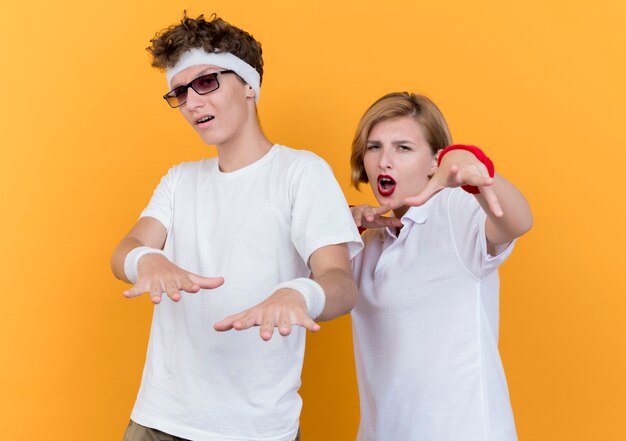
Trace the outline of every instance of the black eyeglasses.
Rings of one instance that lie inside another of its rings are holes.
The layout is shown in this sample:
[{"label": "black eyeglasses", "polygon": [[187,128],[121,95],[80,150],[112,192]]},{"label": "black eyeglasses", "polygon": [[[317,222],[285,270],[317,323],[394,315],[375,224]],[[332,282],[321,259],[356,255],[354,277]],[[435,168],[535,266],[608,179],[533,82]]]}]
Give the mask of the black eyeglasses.
[{"label": "black eyeglasses", "polygon": [[221,74],[236,73],[231,70],[223,70],[225,71],[214,72],[197,78],[185,85],[178,86],[163,96],[163,97],[173,109],[185,104],[187,100],[188,90],[191,87],[198,95],[205,95],[218,89],[220,85],[217,77]]}]

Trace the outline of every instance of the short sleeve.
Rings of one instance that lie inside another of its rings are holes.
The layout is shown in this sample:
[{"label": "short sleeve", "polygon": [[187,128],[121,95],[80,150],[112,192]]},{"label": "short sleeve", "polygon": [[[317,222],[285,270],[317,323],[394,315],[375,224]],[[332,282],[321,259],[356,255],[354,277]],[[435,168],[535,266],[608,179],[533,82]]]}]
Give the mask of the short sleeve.
[{"label": "short sleeve", "polygon": [[163,176],[154,191],[150,201],[147,206],[140,215],[140,218],[145,217],[152,217],[158,220],[166,229],[169,235],[171,229],[173,216],[174,198],[175,186],[178,167],[176,166],[171,168],[165,176]]},{"label": "short sleeve", "polygon": [[498,268],[512,252],[514,241],[498,250],[498,254],[494,256],[488,254],[485,228],[487,216],[474,196],[460,189],[454,189],[449,192],[447,207],[449,222],[456,249],[460,259],[473,276],[480,280],[485,278]]},{"label": "short sleeve", "polygon": [[291,190],[292,206],[292,219],[291,240],[303,260],[308,263],[312,253],[323,246],[347,243],[349,255],[351,259],[360,251],[363,245],[346,200],[329,166],[323,160],[319,159],[306,162],[295,171],[293,178]]}]

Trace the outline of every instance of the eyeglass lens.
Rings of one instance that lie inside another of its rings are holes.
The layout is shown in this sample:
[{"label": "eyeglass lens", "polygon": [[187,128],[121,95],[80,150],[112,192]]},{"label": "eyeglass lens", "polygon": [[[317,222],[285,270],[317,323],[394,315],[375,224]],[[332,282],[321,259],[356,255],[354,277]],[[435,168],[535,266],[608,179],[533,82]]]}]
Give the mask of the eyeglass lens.
[{"label": "eyeglass lens", "polygon": [[181,86],[174,89],[165,96],[169,104],[173,107],[178,107],[186,103],[188,92],[188,87],[193,88],[195,92],[201,95],[209,93],[219,88],[219,85],[216,72],[194,79],[188,86]]}]

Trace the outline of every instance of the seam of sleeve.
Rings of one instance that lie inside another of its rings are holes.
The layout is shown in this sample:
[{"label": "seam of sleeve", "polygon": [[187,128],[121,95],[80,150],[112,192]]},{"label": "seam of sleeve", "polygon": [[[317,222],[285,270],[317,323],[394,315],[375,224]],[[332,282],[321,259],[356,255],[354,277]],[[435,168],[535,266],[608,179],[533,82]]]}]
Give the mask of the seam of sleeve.
[{"label": "seam of sleeve", "polygon": [[454,233],[454,229],[452,225],[451,206],[451,194],[447,195],[445,210],[446,208],[446,216],[448,221],[449,233],[451,235],[452,241],[457,258],[463,267],[471,277],[478,281],[482,280],[480,276],[473,273],[468,267],[463,260],[460,254],[457,239]]},{"label": "seam of sleeve", "polygon": [[140,219],[146,217],[150,217],[155,219],[161,223],[166,230],[168,234],[170,233],[170,229],[167,224],[163,217],[157,212],[153,210],[144,210],[140,216]]},{"label": "seam of sleeve", "polygon": [[306,264],[308,268],[311,255],[320,248],[330,245],[335,245],[344,243],[348,245],[349,257],[350,260],[360,252],[363,247],[362,241],[356,239],[353,234],[347,234],[343,233],[343,234],[334,235],[319,239],[312,243],[310,249],[306,249]]},{"label": "seam of sleeve", "polygon": [[491,256],[488,252],[487,247],[486,230],[486,226],[487,214],[482,211],[483,214],[478,217],[483,221],[477,226],[479,227],[480,241],[481,251],[483,260],[483,264],[481,267],[482,270],[486,269],[487,264],[497,261],[501,261],[498,266],[504,262],[512,252],[516,239],[510,242],[501,252],[494,256]]},{"label": "seam of sleeve", "polygon": [[139,218],[146,217],[152,217],[159,221],[164,227],[169,235],[171,231],[174,213],[174,197],[177,185],[180,179],[180,167],[187,163],[183,163],[172,166],[165,177],[169,182],[169,204],[170,216],[169,220],[164,217],[159,210],[151,209],[148,205],[141,214]]}]

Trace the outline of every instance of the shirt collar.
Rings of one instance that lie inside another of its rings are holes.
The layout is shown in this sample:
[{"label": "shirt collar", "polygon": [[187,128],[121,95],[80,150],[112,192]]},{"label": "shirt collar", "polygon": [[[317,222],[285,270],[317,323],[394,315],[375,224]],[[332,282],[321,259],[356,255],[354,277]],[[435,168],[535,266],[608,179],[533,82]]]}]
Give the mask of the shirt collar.
[{"label": "shirt collar", "polygon": [[[404,226],[402,230],[412,227],[412,225],[417,224],[423,224],[427,221],[432,203],[439,195],[439,193],[432,197],[424,204],[420,206],[414,206],[409,208],[406,213],[402,216],[401,220]],[[386,228],[386,234],[391,236],[396,237],[394,233],[391,228]]]},{"label": "shirt collar", "polygon": [[433,197],[424,204],[420,206],[416,206],[410,207],[401,219],[404,225],[406,225],[406,220],[408,219],[414,223],[421,224],[425,223],[428,218]]}]

